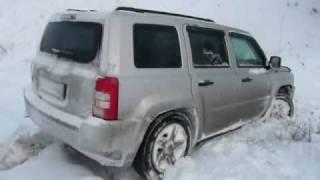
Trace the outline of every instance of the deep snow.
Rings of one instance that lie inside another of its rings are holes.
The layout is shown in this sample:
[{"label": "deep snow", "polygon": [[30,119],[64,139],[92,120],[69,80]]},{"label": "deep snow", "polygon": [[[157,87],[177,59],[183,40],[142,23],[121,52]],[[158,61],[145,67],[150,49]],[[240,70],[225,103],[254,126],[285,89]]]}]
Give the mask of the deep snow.
[{"label": "deep snow", "polygon": [[[94,163],[88,163],[87,159],[78,161],[72,160],[57,142],[52,143],[50,138],[40,133],[30,120],[24,117],[24,109],[22,92],[24,87],[30,80],[30,62],[38,45],[39,40],[48,18],[54,12],[69,8],[109,10],[121,5],[169,11],[211,18],[219,23],[245,29],[251,32],[258,40],[268,55],[279,55],[283,57],[283,64],[287,65],[292,68],[295,75],[297,89],[295,98],[296,110],[296,116],[294,120],[282,120],[268,119],[250,124],[239,130],[217,138],[209,140],[199,146],[190,156],[178,161],[177,165],[169,170],[165,175],[166,180],[254,179],[319,179],[320,173],[320,99],[319,93],[320,87],[319,79],[320,57],[320,0],[264,0],[260,1],[248,0],[244,3],[240,0],[204,0],[200,1],[184,0],[169,1],[123,0],[112,1],[100,0],[91,1],[81,0],[60,1],[56,0],[39,1],[35,0],[24,1],[20,0],[0,0],[0,81],[1,85],[0,98],[0,171],[0,180],[43,180],[58,179],[73,180],[77,179],[86,180],[96,180],[107,177],[98,165]],[[114,179],[138,179],[132,169],[115,170]]]}]

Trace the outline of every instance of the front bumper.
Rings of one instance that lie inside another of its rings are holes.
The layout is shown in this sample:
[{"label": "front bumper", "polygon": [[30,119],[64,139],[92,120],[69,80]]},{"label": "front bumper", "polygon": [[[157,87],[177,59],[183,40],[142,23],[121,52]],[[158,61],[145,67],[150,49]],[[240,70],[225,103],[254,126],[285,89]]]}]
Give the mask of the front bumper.
[{"label": "front bumper", "polygon": [[131,163],[140,144],[143,130],[144,128],[143,121],[127,121],[123,120],[119,121],[106,121],[92,117],[85,119],[79,117],[62,111],[52,106],[39,98],[30,87],[25,89],[24,93],[26,110],[29,117],[39,126],[41,130],[57,138],[103,165],[120,167]]}]

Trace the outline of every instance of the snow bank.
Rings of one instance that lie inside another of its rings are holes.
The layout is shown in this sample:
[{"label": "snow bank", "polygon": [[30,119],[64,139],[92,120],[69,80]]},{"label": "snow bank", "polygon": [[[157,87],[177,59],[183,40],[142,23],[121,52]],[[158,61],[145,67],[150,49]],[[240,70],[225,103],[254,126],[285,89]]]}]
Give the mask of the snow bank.
[{"label": "snow bank", "polygon": [[[256,122],[244,127],[238,131],[232,133],[228,135],[218,138],[209,141],[193,153],[192,155],[177,162],[176,166],[171,169],[166,173],[165,180],[193,180],[197,179],[208,180],[213,178],[224,179],[241,179],[245,180],[252,179],[304,179],[315,180],[320,177],[320,135],[315,131],[309,128],[307,119],[281,120],[270,119],[262,122]],[[311,140],[308,132],[311,131]],[[313,117],[312,121],[318,120]]]},{"label": "snow bank", "polygon": [[[38,144],[42,141],[34,137],[27,140],[27,144],[35,143],[26,147],[22,148],[18,146],[10,146],[12,155],[9,153],[9,157],[14,157],[18,160],[13,159],[9,165],[20,165],[8,170],[0,173],[0,180],[55,180],[57,179],[62,180],[107,180],[111,179],[122,180],[141,180],[141,178],[136,174],[132,168],[122,169],[116,169],[103,167],[84,156],[75,152],[71,153],[67,151],[58,141],[53,144],[46,147],[49,143],[48,139],[45,139],[45,144]],[[30,159],[25,163],[21,162],[23,160],[28,160],[24,158]],[[3,164],[0,160],[0,168]],[[26,149],[31,151],[27,154]],[[32,158],[33,154],[38,156]],[[43,137],[47,137],[42,135],[37,137]],[[16,164],[19,162],[23,164]]]}]

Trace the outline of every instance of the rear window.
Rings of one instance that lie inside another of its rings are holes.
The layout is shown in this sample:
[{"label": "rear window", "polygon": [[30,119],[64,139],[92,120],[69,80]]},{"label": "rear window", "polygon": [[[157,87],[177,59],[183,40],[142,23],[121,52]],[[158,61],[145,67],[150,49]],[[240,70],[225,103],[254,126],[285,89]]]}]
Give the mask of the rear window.
[{"label": "rear window", "polygon": [[64,21],[60,22],[51,22],[48,24],[43,36],[40,47],[40,51],[55,54],[59,57],[64,57],[69,58],[77,62],[84,63],[88,63],[94,59],[100,46],[102,33],[102,25],[97,23],[87,22],[69,22]]},{"label": "rear window", "polygon": [[179,42],[177,30],[171,26],[154,25],[142,24],[135,24],[134,27],[134,63],[137,68],[177,68],[181,67],[181,58]]}]

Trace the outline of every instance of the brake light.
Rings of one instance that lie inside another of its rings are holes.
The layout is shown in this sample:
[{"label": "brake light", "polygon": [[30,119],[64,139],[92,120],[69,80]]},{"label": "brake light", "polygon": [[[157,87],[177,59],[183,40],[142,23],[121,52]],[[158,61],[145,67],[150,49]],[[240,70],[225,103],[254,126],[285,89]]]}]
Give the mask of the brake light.
[{"label": "brake light", "polygon": [[118,79],[113,77],[104,77],[102,78],[98,78],[96,81],[95,93],[95,97],[93,107],[93,114],[96,118],[97,117],[101,118],[105,120],[117,120],[118,118],[118,104],[119,84]]}]

